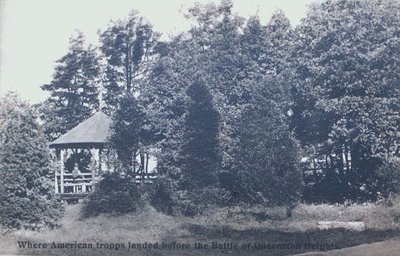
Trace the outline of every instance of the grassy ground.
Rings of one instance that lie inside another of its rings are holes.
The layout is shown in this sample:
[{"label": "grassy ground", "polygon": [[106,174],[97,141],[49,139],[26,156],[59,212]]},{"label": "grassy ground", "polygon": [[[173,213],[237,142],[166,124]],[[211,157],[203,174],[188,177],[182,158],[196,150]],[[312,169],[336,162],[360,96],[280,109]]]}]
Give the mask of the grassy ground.
[{"label": "grassy ground", "polygon": [[400,237],[395,239],[390,239],[386,241],[372,243],[370,244],[364,244],[357,246],[336,250],[324,252],[312,252],[301,254],[296,255],[299,256],[379,256],[398,256],[400,249]]},{"label": "grassy ground", "polygon": [[[343,248],[371,242],[381,241],[400,236],[400,226],[398,221],[400,214],[400,202],[391,207],[380,205],[331,206],[327,205],[300,205],[294,209],[291,218],[285,218],[285,209],[280,208],[246,207],[235,207],[220,209],[214,209],[201,216],[194,218],[165,216],[148,207],[134,214],[119,216],[102,216],[82,220],[79,216],[80,205],[66,205],[66,213],[61,223],[61,228],[53,230],[31,231],[19,231],[0,236],[0,254],[59,255],[211,255],[291,255],[309,251],[319,251],[323,249]],[[316,224],[318,220],[365,221],[367,230],[362,232],[349,231],[344,229],[328,230],[316,230]],[[90,244],[95,248],[89,249],[79,249],[75,248],[63,249],[19,249],[16,241],[25,241],[45,243],[50,246],[52,242],[59,243],[73,243],[77,242]],[[126,249],[117,247],[146,242],[154,244],[158,242],[158,249]],[[207,244],[209,248],[197,249],[193,248],[195,243]],[[177,244],[190,245],[189,249],[177,249]],[[216,242],[220,248],[216,249],[211,248]],[[162,248],[163,243],[172,248]],[[103,248],[96,248],[100,243]]]}]

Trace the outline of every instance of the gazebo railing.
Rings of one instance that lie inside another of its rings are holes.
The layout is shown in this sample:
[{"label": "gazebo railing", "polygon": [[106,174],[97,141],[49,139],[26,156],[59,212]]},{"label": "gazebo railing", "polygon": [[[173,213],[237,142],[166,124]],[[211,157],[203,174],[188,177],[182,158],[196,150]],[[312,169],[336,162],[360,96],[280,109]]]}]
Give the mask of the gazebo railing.
[{"label": "gazebo railing", "polygon": [[[57,173],[59,174],[56,174],[57,178],[58,194],[86,194],[92,191],[94,183],[92,173],[83,173],[78,176],[80,177],[75,177],[75,179],[73,173],[64,173],[63,176],[63,184],[61,184],[61,174]],[[60,188],[63,187],[63,189]]]},{"label": "gazebo railing", "polygon": [[157,175],[154,173],[149,173],[147,174],[143,174],[145,175],[139,174],[138,173],[135,177],[136,184],[137,183],[142,183],[140,182],[147,183],[152,183],[157,179]]},{"label": "gazebo railing", "polygon": [[[63,173],[63,193],[61,187],[61,173],[56,173],[57,181],[58,190],[57,188],[57,194],[85,194],[89,193],[93,190],[94,184],[98,181],[99,177],[97,175],[93,181],[93,177],[92,173],[81,173],[78,177],[74,177],[73,173]],[[147,174],[136,174],[135,179],[136,183],[153,183],[157,178],[157,173],[149,173]]]}]

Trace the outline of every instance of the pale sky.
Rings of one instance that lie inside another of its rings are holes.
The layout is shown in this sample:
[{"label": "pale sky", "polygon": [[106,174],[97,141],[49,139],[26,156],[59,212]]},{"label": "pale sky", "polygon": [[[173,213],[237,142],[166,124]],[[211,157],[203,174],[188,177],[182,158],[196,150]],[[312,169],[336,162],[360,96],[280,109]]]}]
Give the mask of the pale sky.
[{"label": "pale sky", "polygon": [[[167,39],[171,36],[188,29],[191,24],[184,18],[183,13],[196,2],[204,3],[213,2],[219,4],[220,0],[199,0],[195,1],[189,0],[0,0],[0,97],[10,90],[16,91],[23,99],[28,100],[32,103],[37,103],[44,100],[49,94],[40,90],[40,85],[50,83],[54,67],[55,61],[67,53],[69,39],[76,29],[83,32],[89,43],[97,44],[98,40],[97,31],[106,29],[109,21],[127,17],[130,10],[135,9],[153,25],[155,30],[163,34],[162,38]],[[312,0],[234,0],[234,11],[246,18],[257,13],[265,24],[276,9],[282,9],[294,27],[306,13],[307,5],[316,1]]]}]

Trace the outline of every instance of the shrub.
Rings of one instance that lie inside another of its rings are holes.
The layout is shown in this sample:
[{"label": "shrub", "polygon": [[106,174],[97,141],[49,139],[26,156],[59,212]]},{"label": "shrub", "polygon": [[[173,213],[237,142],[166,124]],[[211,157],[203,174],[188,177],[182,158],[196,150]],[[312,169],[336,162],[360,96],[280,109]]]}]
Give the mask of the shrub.
[{"label": "shrub", "polygon": [[28,229],[37,230],[43,227],[48,227],[53,228],[58,226],[57,222],[62,215],[61,202],[56,200],[53,198],[47,198],[35,195],[20,197],[10,194],[0,195],[0,200],[2,203],[0,210],[1,221],[1,225],[7,229]]},{"label": "shrub", "polygon": [[210,187],[187,189],[182,189],[179,184],[180,182],[169,177],[164,177],[159,178],[151,191],[150,200],[151,205],[158,211],[170,215],[177,215],[194,216],[202,213],[209,208],[227,206],[231,201],[231,196],[229,191],[216,187]]},{"label": "shrub", "polygon": [[381,189],[382,194],[384,197],[388,197],[391,195],[400,195],[400,160],[394,159],[390,160],[389,162],[389,160],[378,169],[378,174],[381,179]]},{"label": "shrub", "polygon": [[123,214],[136,211],[142,204],[141,195],[139,185],[135,183],[133,179],[125,177],[121,177],[119,173],[105,173],[101,181],[95,186],[95,191],[89,195],[82,208],[82,217],[93,217],[102,214]]},{"label": "shrub", "polygon": [[389,207],[388,205],[385,209],[390,215],[394,222],[399,223],[400,221],[400,198],[397,196],[392,196],[390,199],[391,202]]},{"label": "shrub", "polygon": [[173,215],[173,210],[177,203],[176,193],[177,187],[177,182],[167,177],[159,177],[155,183],[152,187],[150,194],[150,204],[159,212],[164,213],[168,215]]},{"label": "shrub", "polygon": [[183,190],[177,191],[177,201],[174,210],[175,214],[181,214],[192,217],[199,214],[204,213],[207,209],[211,208],[227,206],[230,201],[230,193],[226,190],[216,187],[204,187],[206,188],[201,188],[189,190]]}]

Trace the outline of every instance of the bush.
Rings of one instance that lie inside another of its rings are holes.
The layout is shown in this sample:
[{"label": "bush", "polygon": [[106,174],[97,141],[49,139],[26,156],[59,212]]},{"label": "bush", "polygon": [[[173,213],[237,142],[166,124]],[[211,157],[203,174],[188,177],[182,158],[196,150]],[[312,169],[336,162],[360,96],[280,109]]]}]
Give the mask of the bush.
[{"label": "bush", "polygon": [[2,204],[0,208],[1,224],[5,229],[28,229],[37,230],[43,227],[48,227],[53,228],[58,226],[57,222],[62,215],[61,202],[54,199],[39,197],[41,196],[32,195],[25,197],[20,197],[4,195],[0,195],[0,200]]},{"label": "bush", "polygon": [[154,185],[151,191],[150,200],[151,205],[158,211],[170,215],[175,215],[194,216],[202,213],[209,208],[227,206],[231,201],[231,196],[229,191],[216,187],[195,188],[190,190],[182,189],[180,187],[179,181],[168,177],[160,177]]},{"label": "bush", "polygon": [[82,208],[82,217],[93,217],[102,214],[123,214],[136,211],[142,204],[142,200],[139,186],[132,178],[122,177],[117,173],[106,173],[101,180],[95,187],[94,192],[89,195]]},{"label": "bush", "polygon": [[400,195],[400,160],[394,159],[389,161],[388,161],[384,164],[378,169],[378,174],[381,179],[381,192],[383,196],[387,198],[391,195]]},{"label": "bush", "polygon": [[207,209],[226,206],[230,203],[230,193],[223,189],[215,187],[204,187],[206,188],[201,188],[189,190],[182,190],[178,192],[177,198],[178,198],[175,208],[174,207],[175,214],[182,214],[186,216],[192,217],[196,215],[204,213]]},{"label": "bush", "polygon": [[169,215],[173,215],[174,207],[176,206],[177,202],[176,194],[177,182],[167,177],[159,177],[155,183],[152,187],[150,194],[150,204],[159,212]]}]

